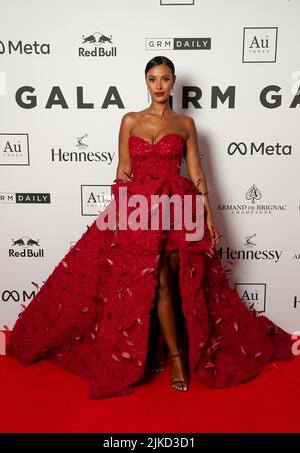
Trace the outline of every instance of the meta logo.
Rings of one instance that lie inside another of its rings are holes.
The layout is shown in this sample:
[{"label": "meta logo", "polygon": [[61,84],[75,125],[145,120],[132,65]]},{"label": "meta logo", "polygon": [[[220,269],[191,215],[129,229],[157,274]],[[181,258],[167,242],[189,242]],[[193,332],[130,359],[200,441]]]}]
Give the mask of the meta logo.
[{"label": "meta logo", "polygon": [[245,142],[231,142],[228,146],[227,152],[229,156],[235,155],[239,155],[244,156],[248,155],[252,156],[256,155],[265,156],[272,156],[276,155],[281,156],[290,156],[292,152],[292,145],[282,145],[278,143],[273,145],[269,144],[268,145],[263,142],[256,144],[252,142],[247,145]]},{"label": "meta logo", "polygon": [[8,42],[0,41],[0,54],[11,54],[16,53],[22,55],[22,54],[29,55],[31,54],[38,55],[44,54],[42,55],[50,54],[50,44],[41,44],[35,41],[31,44],[26,43],[26,44],[22,41],[14,42],[9,40]]},{"label": "meta logo", "polygon": [[16,303],[27,303],[35,297],[36,293],[33,289],[30,294],[25,290],[20,291],[18,290],[10,290],[6,289],[2,291],[1,296],[1,301],[7,303],[11,302]]}]

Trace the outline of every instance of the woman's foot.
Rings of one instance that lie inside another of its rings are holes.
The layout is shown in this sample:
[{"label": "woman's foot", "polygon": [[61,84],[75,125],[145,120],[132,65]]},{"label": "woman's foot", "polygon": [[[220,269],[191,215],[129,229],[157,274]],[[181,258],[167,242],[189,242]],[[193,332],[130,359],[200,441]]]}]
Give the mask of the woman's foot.
[{"label": "woman's foot", "polygon": [[152,369],[153,374],[154,373],[158,373],[162,372],[166,370],[166,363],[164,362],[158,362],[157,365],[156,363]]},{"label": "woman's foot", "polygon": [[178,352],[173,354],[169,354],[169,356],[172,360],[172,374],[171,383],[173,388],[180,391],[187,391],[188,389],[188,380],[186,374],[184,370],[182,358],[182,352],[180,349]]}]

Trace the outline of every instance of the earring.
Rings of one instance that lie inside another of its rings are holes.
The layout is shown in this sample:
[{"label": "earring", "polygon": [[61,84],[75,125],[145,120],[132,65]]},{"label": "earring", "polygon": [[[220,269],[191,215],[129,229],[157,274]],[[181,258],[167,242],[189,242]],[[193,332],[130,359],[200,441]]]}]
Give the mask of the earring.
[{"label": "earring", "polygon": [[170,92],[170,95],[173,96],[174,95],[174,91],[173,86]]},{"label": "earring", "polygon": [[147,89],[148,102],[152,101],[151,100],[151,97],[149,89]]}]

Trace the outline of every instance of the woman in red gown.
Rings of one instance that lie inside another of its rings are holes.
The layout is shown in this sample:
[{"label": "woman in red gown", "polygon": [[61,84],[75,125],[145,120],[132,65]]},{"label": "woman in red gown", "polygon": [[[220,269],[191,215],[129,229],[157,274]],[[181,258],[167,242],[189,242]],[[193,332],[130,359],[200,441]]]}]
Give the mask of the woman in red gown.
[{"label": "woman in red gown", "polygon": [[[184,391],[189,389],[189,373],[194,372],[201,382],[212,388],[221,388],[245,382],[257,375],[273,359],[292,360],[292,337],[266,317],[248,308],[230,286],[217,249],[220,235],[214,223],[205,176],[199,160],[196,127],[191,117],[174,113],[169,103],[176,77],[173,63],[167,57],[159,56],[150,60],[145,69],[145,79],[152,100],[149,107],[139,112],[127,112],[122,119],[119,134],[119,160],[115,182],[112,186],[114,199],[105,211],[115,206],[120,220],[120,189],[126,189],[127,197],[141,195],[148,201],[154,195],[181,196],[190,195],[194,201],[200,193],[204,202],[203,236],[199,241],[187,240],[185,226],[177,230],[172,222],[170,229],[143,229],[121,228],[121,224],[115,224],[113,229],[103,228],[105,216],[102,212],[56,267],[28,306],[20,315],[14,327],[8,346],[8,353],[25,365],[45,359],[90,381],[89,398],[101,398],[132,393],[133,387],[152,371],[164,371],[168,355],[172,361],[171,384],[174,389]],[[179,175],[183,156],[186,162],[190,179]],[[128,220],[133,211],[128,205],[125,213]],[[150,209],[147,213],[149,222],[152,213]],[[195,216],[195,202],[191,211]]]}]

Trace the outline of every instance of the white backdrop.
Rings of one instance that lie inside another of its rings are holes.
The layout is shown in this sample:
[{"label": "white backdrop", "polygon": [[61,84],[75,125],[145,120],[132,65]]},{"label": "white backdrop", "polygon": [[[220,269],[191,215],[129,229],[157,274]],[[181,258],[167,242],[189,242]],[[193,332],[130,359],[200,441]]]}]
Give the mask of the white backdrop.
[{"label": "white backdrop", "polygon": [[218,228],[223,235],[221,250],[223,261],[231,269],[230,280],[246,303],[253,301],[257,310],[261,310],[276,323],[290,332],[300,330],[299,246],[300,204],[298,181],[300,154],[299,120],[300,96],[296,95],[300,82],[300,1],[268,0],[199,0],[191,1],[127,0],[43,1],[1,0],[0,31],[0,163],[1,239],[0,330],[11,329],[19,312],[30,302],[36,290],[35,283],[41,284],[96,217],[115,177],[118,153],[118,132],[121,118],[125,112],[144,109],[149,104],[144,76],[145,64],[156,55],[165,55],[174,62],[176,74],[174,111],[193,116],[197,126],[200,152]]}]

